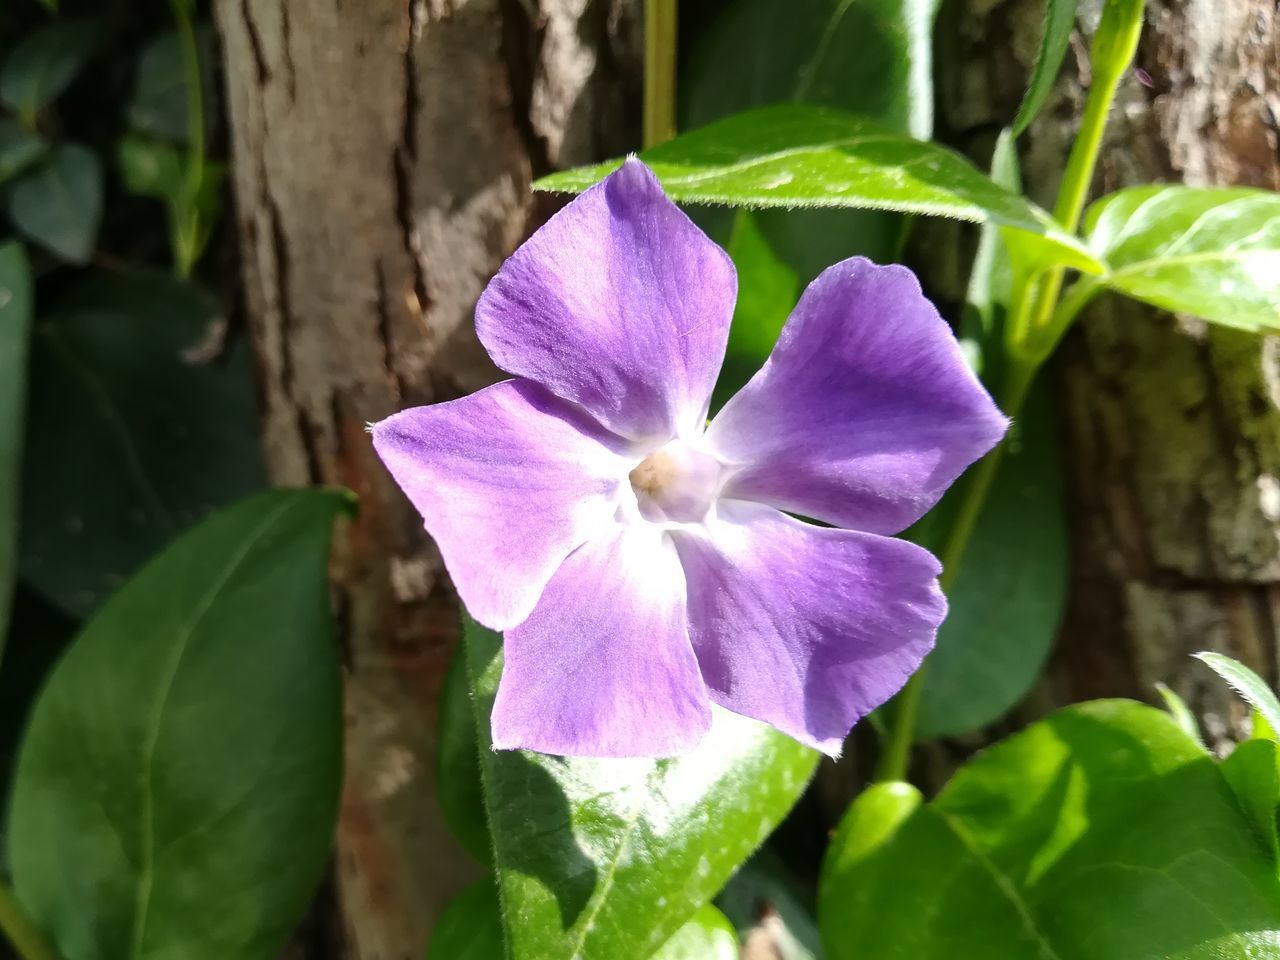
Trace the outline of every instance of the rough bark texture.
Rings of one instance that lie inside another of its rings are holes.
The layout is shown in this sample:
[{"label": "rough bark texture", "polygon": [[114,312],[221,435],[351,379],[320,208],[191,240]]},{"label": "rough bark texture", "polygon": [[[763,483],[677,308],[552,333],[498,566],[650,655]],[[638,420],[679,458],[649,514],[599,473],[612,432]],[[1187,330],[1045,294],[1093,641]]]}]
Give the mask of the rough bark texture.
[{"label": "rough bark texture", "polygon": [[471,330],[473,303],[496,267],[547,211],[530,199],[529,180],[546,169],[617,153],[635,141],[638,71],[636,3],[617,0],[216,0],[216,15],[224,46],[247,311],[259,361],[267,452],[274,479],[281,484],[343,484],[360,494],[361,515],[342,535],[334,563],[336,601],[347,657],[347,778],[333,887],[340,921],[303,955],[391,960],[421,956],[431,924],[451,894],[480,872],[448,835],[435,801],[433,760],[437,698],[459,628],[454,598],[418,519],[374,457],[364,426],[408,405],[452,398],[497,378]]},{"label": "rough bark texture", "polygon": [[[1069,607],[1050,677],[1029,708],[1099,696],[1153,696],[1154,682],[1166,681],[1204,716],[1213,739],[1227,737],[1245,718],[1236,698],[1188,655],[1202,649],[1220,650],[1242,659],[1275,682],[1280,627],[1280,337],[1258,338],[1163,315],[1115,296],[1101,299],[1064,344],[1050,371],[1060,398],[1069,486],[1073,569]],[[1133,72],[1123,87],[1095,185],[1095,195],[1143,180],[1280,187],[1276,118],[1280,110],[1280,18],[1275,0],[1152,0],[1138,60],[1150,79]],[[939,32],[943,134],[979,157],[998,127],[1015,112],[1039,36],[1040,0],[957,0],[944,10]],[[1024,174],[1033,197],[1049,205],[1076,127],[1087,79],[1084,52],[1101,3],[1081,2],[1080,32],[1052,101],[1024,141]]]}]

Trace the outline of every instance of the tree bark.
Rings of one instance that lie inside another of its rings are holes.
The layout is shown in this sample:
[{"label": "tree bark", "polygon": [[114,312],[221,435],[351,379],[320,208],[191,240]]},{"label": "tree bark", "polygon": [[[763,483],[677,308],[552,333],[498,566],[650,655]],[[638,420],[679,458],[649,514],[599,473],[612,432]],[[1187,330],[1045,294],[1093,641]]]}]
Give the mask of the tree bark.
[{"label": "tree bark", "polygon": [[364,426],[406,406],[458,397],[499,377],[475,339],[470,319],[476,298],[499,264],[548,211],[529,194],[530,179],[548,169],[623,151],[636,142],[639,64],[635,0],[258,0],[217,0],[215,13],[224,46],[246,308],[259,365],[266,449],[273,479],[282,485],[339,484],[360,494],[361,515],[342,532],[334,560],[335,603],[347,660],[347,769],[333,887],[341,923],[329,943],[299,951],[315,957],[419,958],[435,918],[452,894],[479,873],[445,829],[435,798],[434,752],[437,699],[459,630],[456,602],[420,521],[375,457]]},{"label": "tree bark", "polygon": [[[1280,338],[1252,336],[1166,315],[1112,295],[1097,302],[1066,341],[1048,371],[1060,400],[1070,496],[1072,571],[1068,610],[1049,677],[1023,712],[1037,714],[1050,705],[1094,697],[1123,695],[1152,699],[1156,681],[1166,682],[1201,714],[1212,742],[1238,735],[1246,716],[1235,695],[1188,655],[1204,648],[1227,652],[1276,682],[1280,627]],[[1151,0],[1137,63],[1146,73],[1131,72],[1122,88],[1094,186],[1095,196],[1144,180],[1280,188],[1276,119],[1280,106],[1280,21],[1275,0]],[[1038,43],[1042,4],[1037,0],[958,0],[945,10],[939,32],[943,134],[978,157],[1015,111]],[[1032,197],[1049,206],[1076,128],[1087,82],[1087,40],[1102,5],[1083,1],[1078,33],[1051,102],[1024,140],[1024,177]]]}]

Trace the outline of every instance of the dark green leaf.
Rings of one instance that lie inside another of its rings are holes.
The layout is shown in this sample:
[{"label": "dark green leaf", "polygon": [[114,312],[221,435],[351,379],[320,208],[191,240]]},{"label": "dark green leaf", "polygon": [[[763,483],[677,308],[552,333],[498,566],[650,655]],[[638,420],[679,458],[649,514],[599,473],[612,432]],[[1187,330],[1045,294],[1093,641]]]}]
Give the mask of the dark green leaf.
[{"label": "dark green leaf", "polygon": [[[175,30],[156,39],[147,46],[139,58],[135,91],[129,110],[129,121],[137,131],[159,139],[179,143],[187,143],[189,130],[189,107],[186,64],[183,59],[181,34]],[[216,88],[212,76],[211,35],[207,28],[198,28],[195,33],[201,79],[201,93],[205,116],[215,116],[218,106],[212,98]]]},{"label": "dark green leaf", "polygon": [[52,253],[71,263],[82,264],[88,261],[94,249],[102,212],[102,173],[97,157],[87,148],[74,144],[62,144],[54,147],[40,163],[14,182],[9,197],[9,212],[14,225],[25,235]]},{"label": "dark green leaf", "polygon": [[438,799],[449,828],[469,853],[482,863],[491,864],[492,856],[488,825],[486,821],[475,718],[468,681],[465,653],[460,647],[450,665],[441,694],[436,758]]},{"label": "dark green leaf", "polygon": [[32,319],[32,295],[30,270],[24,250],[19,243],[0,244],[0,654],[3,653],[13,587],[16,579],[18,563],[18,528],[20,512],[20,478],[26,421],[27,369],[28,346]]},{"label": "dark green leaf", "polygon": [[717,409],[742,387],[767,359],[787,318],[799,295],[799,283],[795,272],[779,259],[760,230],[754,213],[740,209],[736,214],[727,249],[737,271],[739,287],[725,358],[712,401],[712,410]]},{"label": "dark green leaf", "polygon": [[66,610],[81,615],[91,611],[164,543],[207,513],[266,485],[246,346],[241,341],[222,359],[212,363],[205,354],[221,329],[213,303],[192,288],[155,271],[92,272],[68,292],[49,321],[39,325],[33,346],[21,559],[23,576]]},{"label": "dark green leaf", "polygon": [[17,121],[12,118],[0,117],[0,183],[14,177],[44,155],[47,146],[41,138],[29,132]]},{"label": "dark green leaf", "polygon": [[1121,190],[1095,203],[1086,214],[1085,238],[1096,256],[1109,264],[1109,272],[1082,280],[1071,296],[1081,303],[1098,290],[1107,288],[1171,311],[1192,314],[1213,322],[1251,331],[1280,329],[1280,193],[1243,187],[1201,188],[1151,185]]},{"label": "dark green leaf", "polygon": [[15,891],[37,924],[51,936],[65,960],[92,960],[103,957],[181,956],[186,960],[265,960],[276,955],[300,918],[329,859],[341,783],[342,711],[339,658],[329,611],[328,548],[333,518],[351,502],[338,491],[264,493],[216,515],[175,542],[115,596],[72,644],[37,702],[20,756],[8,832]]},{"label": "dark green leaf", "polygon": [[487,877],[473,884],[452,900],[441,915],[433,930],[426,955],[427,960],[499,960],[505,956],[502,934],[501,910],[494,878]]},{"label": "dark green leaf", "polygon": [[[931,29],[936,8],[936,0],[798,0],[732,0],[695,38],[686,65],[681,68],[682,128],[695,128],[743,110],[788,101],[833,107],[878,120],[894,131],[926,139],[932,132]],[[854,255],[864,255],[883,263],[897,258],[905,232],[901,216],[878,211],[808,210],[804,211],[761,211],[757,216],[763,236],[805,283],[830,264]]]},{"label": "dark green leaf", "polygon": [[1054,84],[1069,46],[1070,37],[1074,26],[1078,0],[1046,0],[1045,20],[1039,49],[1029,85],[1013,125],[1014,137],[1021,135],[1040,112]]},{"label": "dark green leaf", "polygon": [[[871,121],[832,110],[796,105],[760,108],[722,120],[641,153],[673,200],[692,203],[716,203],[750,207],[835,207],[891,210],[995,223],[1021,231],[1020,242],[1041,257],[1091,272],[1101,268],[1076,239],[1065,234],[1044,212],[1016,194],[999,187],[956,152],[893,132]],[[581,192],[618,167],[614,162],[553,174],[536,182],[536,189]]]},{"label": "dark green leaf", "polygon": [[646,956],[673,935],[699,906],[709,901],[732,873],[774,828],[802,792],[817,762],[817,753],[762,725],[717,709],[714,727],[694,751],[670,760],[605,760],[555,757],[522,751],[496,752],[488,748],[489,719],[501,669],[501,637],[468,620],[466,642],[481,744],[481,769],[504,908],[509,955],[516,960],[568,957],[599,960]]},{"label": "dark green leaf", "polygon": [[[716,898],[715,903],[735,927],[749,957],[760,955],[775,960],[821,960],[822,954],[817,926],[813,914],[812,892],[806,889],[802,894],[800,884],[767,844],[739,869]],[[763,945],[755,953],[751,952],[763,939],[771,952],[762,953]]]},{"label": "dark green leaf", "polygon": [[1247,703],[1261,714],[1272,730],[1280,730],[1280,700],[1261,677],[1242,663],[1222,654],[1211,652],[1202,652],[1194,655],[1208,666],[1232,687]]},{"label": "dark green leaf", "polygon": [[1179,695],[1166,685],[1158,682],[1154,685],[1163,702],[1167,712],[1179,727],[1187,736],[1203,746],[1203,741],[1196,718],[1185,702]]},{"label": "dark green leaf", "polygon": [[1238,745],[1222,764],[1222,772],[1246,815],[1257,832],[1258,838],[1268,851],[1275,862],[1280,863],[1280,825],[1276,822],[1280,811],[1280,745],[1273,740],[1251,739]]},{"label": "dark green leaf", "polygon": [[181,202],[184,189],[183,157],[175,146],[131,133],[120,141],[118,152],[118,159],[121,175],[127,191],[139,195],[152,197],[174,203]]},{"label": "dark green leaf", "polygon": [[824,942],[831,960],[1158,960],[1240,960],[1275,955],[1280,948],[1280,883],[1274,865],[1258,842],[1216,763],[1162,711],[1129,701],[1101,701],[1066,708],[980,755],[961,770],[931,804],[920,803],[904,785],[883,785],[856,801],[832,844],[823,873],[818,911]]},{"label": "dark green leaf", "polygon": [[29,33],[10,54],[0,71],[0,99],[26,120],[29,126],[39,110],[54,100],[65,90],[80,71],[95,46],[99,25],[93,21],[64,19],[43,26]]},{"label": "dark green leaf", "polygon": [[[1037,679],[1049,655],[1064,608],[1067,577],[1067,551],[1062,476],[1049,392],[1037,384],[1030,394],[970,540],[960,572],[949,596],[949,613],[940,630],[935,651],[929,656],[916,734],[921,739],[967,733],[998,719],[1021,699]],[[965,489],[963,480],[921,526],[917,539],[936,552]]]}]

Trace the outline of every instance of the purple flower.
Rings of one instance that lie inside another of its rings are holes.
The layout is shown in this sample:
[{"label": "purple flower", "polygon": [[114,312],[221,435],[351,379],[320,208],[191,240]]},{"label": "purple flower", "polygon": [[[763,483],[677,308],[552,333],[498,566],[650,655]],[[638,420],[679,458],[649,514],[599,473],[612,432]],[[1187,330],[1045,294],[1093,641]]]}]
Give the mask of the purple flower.
[{"label": "purple flower", "polygon": [[965,364],[953,336],[907,269],[852,258],[827,269],[807,288],[764,368],[706,425],[710,397],[724,354],[737,288],[730,259],[667,199],[650,170],[634,158],[558,213],[507,261],[479,300],[475,319],[480,340],[511,379],[457,401],[405,410],[372,428],[377,451],[422,515],[468,610],[482,624],[505,633],[505,662],[492,719],[493,746],[589,756],[664,756],[687,750],[709,729],[712,701],[834,755],[854,723],[897,691],[931,648],[947,605],[937,586],[938,562],[922,548],[890,537],[921,517],[965,468],[1000,440],[1008,423]]}]

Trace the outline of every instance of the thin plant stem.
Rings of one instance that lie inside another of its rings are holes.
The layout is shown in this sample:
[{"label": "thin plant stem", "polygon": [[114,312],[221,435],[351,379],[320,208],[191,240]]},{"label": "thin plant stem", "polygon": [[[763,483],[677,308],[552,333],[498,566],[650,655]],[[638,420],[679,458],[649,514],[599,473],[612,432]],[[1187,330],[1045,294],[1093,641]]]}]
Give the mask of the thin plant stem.
[{"label": "thin plant stem", "polygon": [[175,269],[180,278],[186,279],[190,274],[196,260],[199,226],[198,198],[204,181],[205,149],[205,128],[202,79],[197,39],[186,0],[170,0],[170,7],[177,24],[187,96],[188,153],[182,195],[172,210]]},{"label": "thin plant stem", "polygon": [[[944,570],[938,579],[943,594],[949,594],[954,586],[978,520],[989,496],[993,482],[1008,445],[1007,436],[980,461],[965,481],[962,499],[939,556]],[[882,782],[906,779],[923,689],[926,661],[910,678],[895,699],[887,733],[876,773],[876,780]],[[1001,409],[1013,419],[1020,412],[1037,367],[1015,362],[1010,369],[1001,398]]]},{"label": "thin plant stem", "polygon": [[57,953],[18,903],[11,890],[0,882],[0,928],[18,956],[23,960],[60,960]]},{"label": "thin plant stem", "polygon": [[678,0],[645,0],[644,102],[643,107],[643,146],[648,147],[673,139],[676,132],[675,112],[677,16]]}]

